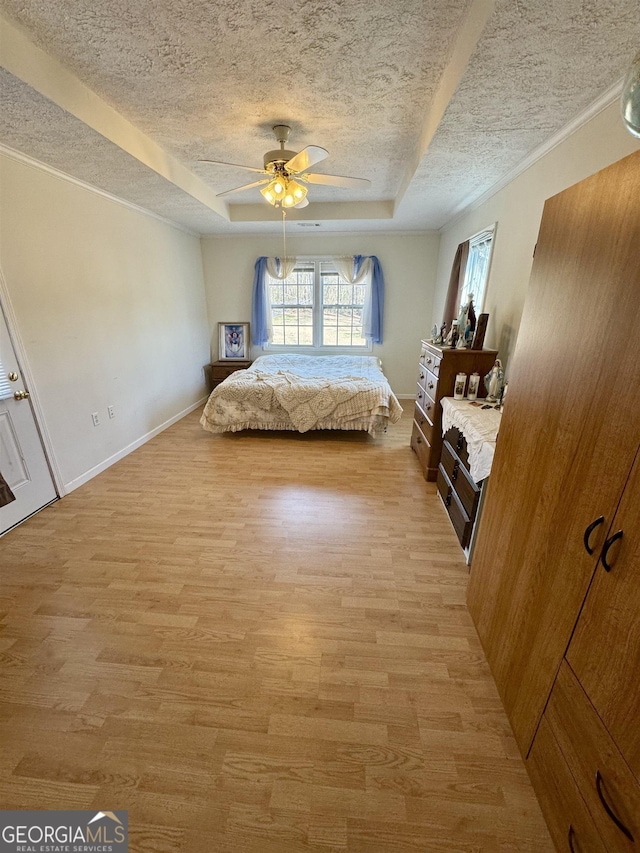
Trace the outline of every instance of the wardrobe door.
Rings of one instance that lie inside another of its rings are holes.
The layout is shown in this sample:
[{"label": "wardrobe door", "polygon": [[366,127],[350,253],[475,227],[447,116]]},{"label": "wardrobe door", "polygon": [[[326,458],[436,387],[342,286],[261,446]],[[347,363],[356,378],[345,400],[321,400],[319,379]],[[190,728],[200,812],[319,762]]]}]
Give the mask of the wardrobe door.
[{"label": "wardrobe door", "polygon": [[585,596],[635,454],[639,412],[640,362],[635,351],[640,321],[640,151],[558,195],[546,202],[527,297],[509,380],[509,387],[471,571],[467,601],[521,751],[527,752]]},{"label": "wardrobe door", "polygon": [[612,525],[610,534],[567,655],[571,667],[636,778],[640,783],[640,451]]}]

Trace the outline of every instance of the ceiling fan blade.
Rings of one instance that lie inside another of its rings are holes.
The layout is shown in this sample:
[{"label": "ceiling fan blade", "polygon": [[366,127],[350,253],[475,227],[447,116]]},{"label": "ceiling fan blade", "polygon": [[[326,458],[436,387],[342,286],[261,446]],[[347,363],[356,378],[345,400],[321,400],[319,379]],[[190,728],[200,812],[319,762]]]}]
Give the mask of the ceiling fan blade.
[{"label": "ceiling fan blade", "polygon": [[216,194],[218,198],[219,197],[231,194],[237,192],[245,190],[251,188],[263,185],[268,183],[270,179],[266,178],[258,181],[254,182],[238,187]]},{"label": "ceiling fan blade", "polygon": [[325,159],[329,156],[329,152],[322,147],[310,145],[305,148],[288,161],[285,165],[286,171],[297,173],[303,171]]},{"label": "ceiling fan blade", "polygon": [[371,186],[371,181],[367,179],[343,176],[320,174],[306,174],[298,176],[303,180],[312,184],[320,184],[330,186],[335,186],[347,188],[365,188]]},{"label": "ceiling fan blade", "polygon": [[238,164],[230,163],[222,161],[211,160],[205,159],[201,159],[196,162],[202,163],[228,166],[245,170],[266,174],[265,170]]},{"label": "ceiling fan blade", "polygon": [[298,209],[303,208],[309,205],[309,200],[305,197],[303,200],[298,203],[293,206]]}]

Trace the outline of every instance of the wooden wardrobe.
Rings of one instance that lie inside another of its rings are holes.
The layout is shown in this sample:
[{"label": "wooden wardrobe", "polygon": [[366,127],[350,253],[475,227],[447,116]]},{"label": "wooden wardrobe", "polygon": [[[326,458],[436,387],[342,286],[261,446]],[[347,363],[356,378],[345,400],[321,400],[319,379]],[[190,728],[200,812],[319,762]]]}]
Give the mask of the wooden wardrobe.
[{"label": "wooden wardrobe", "polygon": [[493,466],[471,571],[467,600],[506,710],[558,850],[575,851],[640,851],[640,154],[636,153],[546,201]]}]

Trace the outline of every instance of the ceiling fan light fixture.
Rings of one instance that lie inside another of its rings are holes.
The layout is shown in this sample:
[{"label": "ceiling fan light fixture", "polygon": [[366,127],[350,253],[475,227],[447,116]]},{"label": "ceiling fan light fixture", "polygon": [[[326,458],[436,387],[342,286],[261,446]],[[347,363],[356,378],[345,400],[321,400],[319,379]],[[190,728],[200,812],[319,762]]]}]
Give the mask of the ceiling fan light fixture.
[{"label": "ceiling fan light fixture", "polygon": [[640,52],[635,57],[625,79],[621,100],[621,104],[623,120],[626,127],[629,132],[636,137],[640,137]]},{"label": "ceiling fan light fixture", "polygon": [[307,194],[307,189],[303,186],[294,180],[290,179],[287,183],[287,187],[285,195],[282,201],[282,206],[286,208],[294,207],[304,200]]},{"label": "ceiling fan light fixture", "polygon": [[276,199],[276,200],[281,201],[285,197],[287,189],[286,180],[280,178],[276,178],[269,184]]},{"label": "ceiling fan light fixture", "polygon": [[271,188],[271,183],[269,185],[260,190],[261,194],[262,194],[266,201],[275,206],[277,200]]},{"label": "ceiling fan light fixture", "polygon": [[296,201],[296,203],[302,201],[306,197],[307,193],[307,188],[301,184],[294,180],[290,180],[288,186],[288,190],[293,196]]}]

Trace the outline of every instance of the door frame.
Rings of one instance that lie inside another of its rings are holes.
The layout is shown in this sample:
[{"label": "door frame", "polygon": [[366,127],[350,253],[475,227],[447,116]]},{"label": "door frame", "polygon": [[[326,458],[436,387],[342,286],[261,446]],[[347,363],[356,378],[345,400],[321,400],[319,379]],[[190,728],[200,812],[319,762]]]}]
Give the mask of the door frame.
[{"label": "door frame", "polygon": [[14,349],[21,373],[29,392],[29,400],[32,406],[35,423],[43,448],[44,453],[52,478],[54,487],[58,497],[65,496],[66,492],[61,472],[57,462],[53,446],[42,407],[40,403],[36,384],[29,363],[25,347],[20,333],[16,315],[12,303],[0,259],[0,311],[3,315],[8,329],[10,341]]}]

